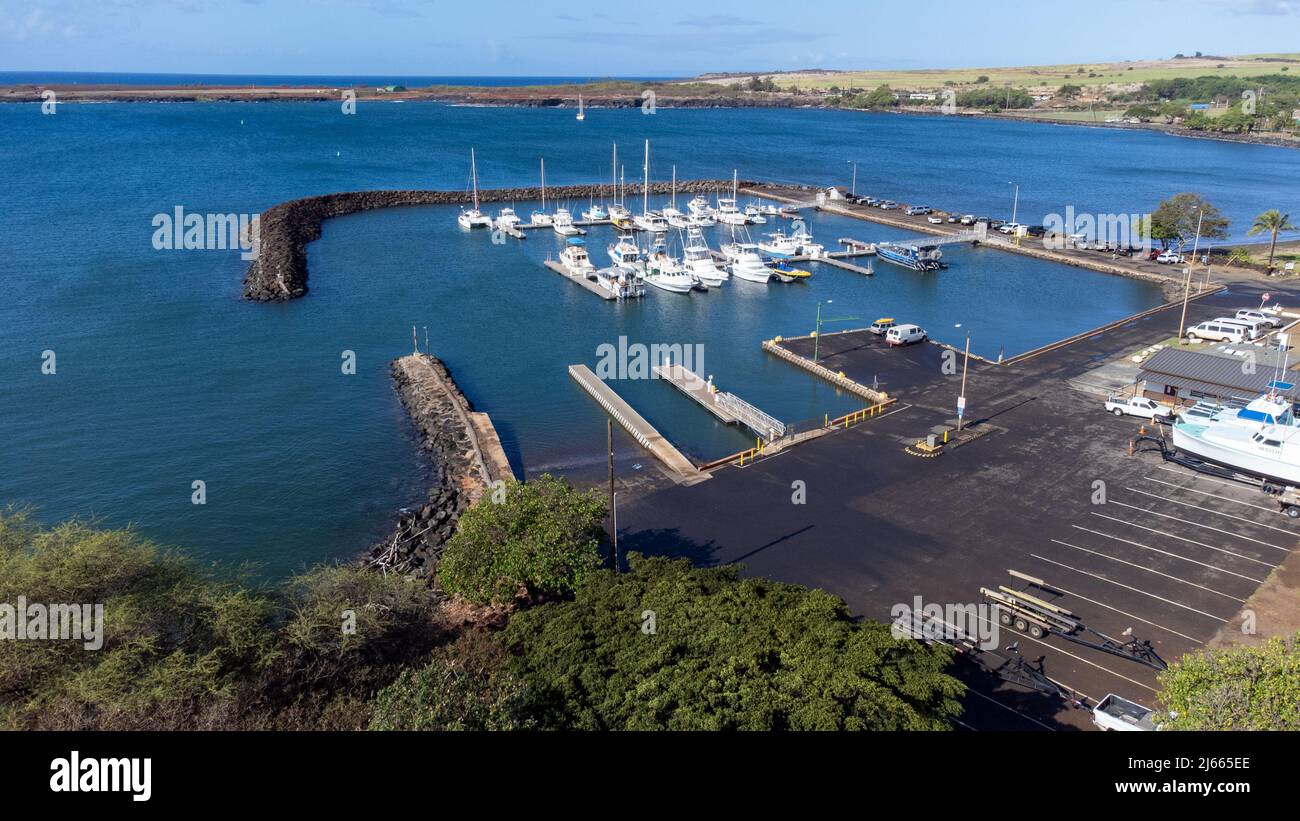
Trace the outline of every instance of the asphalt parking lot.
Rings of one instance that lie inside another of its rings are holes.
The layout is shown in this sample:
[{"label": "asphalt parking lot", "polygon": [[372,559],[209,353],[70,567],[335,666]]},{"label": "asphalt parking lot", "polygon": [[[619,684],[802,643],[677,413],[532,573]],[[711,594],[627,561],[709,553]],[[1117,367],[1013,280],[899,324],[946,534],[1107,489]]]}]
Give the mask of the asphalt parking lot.
[{"label": "asphalt parking lot", "polygon": [[[1234,623],[1246,599],[1298,543],[1300,524],[1280,515],[1257,489],[1192,474],[1148,452],[1130,456],[1127,447],[1144,423],[1106,414],[1096,400],[1070,390],[1065,381],[1116,356],[1169,335],[1181,307],[1175,307],[1010,366],[972,362],[967,392],[974,421],[997,428],[993,433],[935,458],[917,458],[904,450],[937,425],[952,422],[960,375],[942,372],[942,350],[929,344],[893,351],[860,333],[823,338],[823,364],[868,384],[875,378],[900,401],[881,417],[795,447],[743,468],[725,468],[704,484],[662,490],[620,505],[620,548],[688,557],[699,564],[741,563],[745,572],[822,588],[842,596],[855,614],[888,622],[894,605],[914,602],[980,604],[980,587],[1022,587],[1008,569],[1042,579],[1052,590],[1034,593],[1070,611],[1090,629],[1120,641],[1143,640],[1166,662],[1203,646],[1226,623]],[[970,729],[1069,729],[1090,727],[1090,713],[1061,698],[993,676],[988,669],[1018,663],[1008,646],[1058,685],[1093,703],[1111,692],[1153,707],[1157,688],[1156,669],[1051,635],[1038,639],[1002,627],[998,652],[973,655],[958,667],[970,691],[961,725]],[[1188,322],[1260,299],[1240,288],[1191,304]],[[798,482],[807,490],[805,503],[795,503]]]}]

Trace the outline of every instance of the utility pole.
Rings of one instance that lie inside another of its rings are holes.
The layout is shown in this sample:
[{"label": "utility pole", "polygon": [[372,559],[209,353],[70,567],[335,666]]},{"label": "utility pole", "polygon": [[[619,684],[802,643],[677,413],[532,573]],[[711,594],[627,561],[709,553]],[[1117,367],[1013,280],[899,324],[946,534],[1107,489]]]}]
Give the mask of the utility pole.
[{"label": "utility pole", "polygon": [[1198,221],[1194,243],[1193,256],[1193,262],[1185,267],[1185,290],[1180,322],[1177,330],[1177,334],[1181,344],[1183,344],[1186,324],[1186,317],[1190,293],[1190,279],[1197,249],[1199,245],[1199,235],[1201,230],[1203,217],[1203,208],[1198,211]]},{"label": "utility pole", "polygon": [[607,419],[608,478],[611,514],[611,526],[610,555],[611,567],[614,572],[618,573],[617,531],[616,508],[615,510],[616,496],[614,489],[614,454],[612,432],[612,420]]},{"label": "utility pole", "polygon": [[1017,183],[1013,182],[1008,182],[1014,186],[1013,210],[1011,222],[1015,224],[1018,210],[1018,193],[1019,187]]},{"label": "utility pole", "polygon": [[957,430],[959,434],[963,428],[963,423],[966,399],[965,390],[966,387],[970,345],[970,333],[968,330],[966,334],[965,353],[961,389],[958,402],[958,419]]}]

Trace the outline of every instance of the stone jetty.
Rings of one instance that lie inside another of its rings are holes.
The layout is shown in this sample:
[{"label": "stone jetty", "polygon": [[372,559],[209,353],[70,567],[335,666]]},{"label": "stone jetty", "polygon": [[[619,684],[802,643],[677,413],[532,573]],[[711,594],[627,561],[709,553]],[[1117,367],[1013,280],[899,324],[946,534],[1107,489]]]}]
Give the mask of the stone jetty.
[{"label": "stone jetty", "polygon": [[[244,280],[244,298],[256,301],[287,301],[306,295],[308,288],[307,245],[321,236],[321,224],[327,219],[364,211],[400,206],[466,204],[472,199],[466,191],[408,190],[378,190],[328,194],[289,201],[272,207],[261,214],[257,258],[251,262]],[[609,197],[611,187],[607,184],[547,187],[547,196],[556,201]],[[541,199],[541,188],[480,189],[480,203],[530,201]],[[731,190],[732,180],[688,180],[677,182],[677,194],[688,195]],[[673,190],[670,182],[650,183],[650,193],[667,194]],[[642,195],[642,185],[629,183],[625,192],[630,201]],[[458,230],[454,223],[448,223],[448,230]],[[755,185],[749,181],[742,181],[742,185]]]},{"label": "stone jetty", "polygon": [[379,569],[430,576],[445,543],[455,531],[461,513],[493,488],[495,482],[513,480],[511,469],[487,413],[476,413],[439,358],[418,352],[395,360],[391,367],[396,390],[413,423],[421,452],[431,459],[433,478],[423,505],[402,512],[392,535],[369,550],[368,563]]}]

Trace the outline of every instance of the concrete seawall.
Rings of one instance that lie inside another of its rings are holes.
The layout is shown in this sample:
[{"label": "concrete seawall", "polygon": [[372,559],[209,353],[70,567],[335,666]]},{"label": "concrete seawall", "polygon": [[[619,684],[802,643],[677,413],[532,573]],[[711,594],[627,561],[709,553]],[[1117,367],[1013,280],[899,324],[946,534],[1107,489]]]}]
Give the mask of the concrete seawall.
[{"label": "concrete seawall", "polygon": [[474,412],[441,360],[427,354],[412,354],[393,361],[392,373],[397,393],[415,428],[421,452],[430,458],[434,476],[424,505],[403,512],[392,535],[369,550],[369,563],[377,568],[426,576],[432,573],[445,542],[453,535],[462,512],[489,491],[494,481],[514,479],[510,467],[488,415]]},{"label": "concrete seawall", "polygon": [[[272,207],[261,214],[257,258],[250,265],[245,276],[243,294],[246,299],[257,301],[287,301],[306,295],[308,288],[307,245],[321,236],[321,224],[327,219],[375,209],[407,206],[464,204],[471,200],[467,191],[408,190],[380,190],[329,194],[293,200]],[[556,201],[585,201],[592,197],[609,197],[612,188],[607,184],[547,187],[547,197]],[[482,189],[479,194],[480,202],[512,202],[540,200],[541,188]],[[688,180],[677,182],[677,194],[690,195],[731,189],[732,180]],[[650,193],[667,194],[673,190],[670,182],[650,183]],[[642,186],[627,185],[628,201],[642,195]],[[448,224],[448,230],[458,230],[454,224]]]}]

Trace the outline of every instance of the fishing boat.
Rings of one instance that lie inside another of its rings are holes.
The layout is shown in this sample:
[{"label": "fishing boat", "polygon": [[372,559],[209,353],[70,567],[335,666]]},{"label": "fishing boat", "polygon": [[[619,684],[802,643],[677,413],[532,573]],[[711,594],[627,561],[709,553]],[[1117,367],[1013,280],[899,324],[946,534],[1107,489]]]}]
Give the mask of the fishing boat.
[{"label": "fishing boat", "polygon": [[495,228],[509,232],[514,231],[521,221],[514,209],[509,207],[505,207],[500,210],[495,222]]},{"label": "fishing boat", "polygon": [[639,274],[644,273],[645,263],[640,249],[629,232],[620,232],[615,243],[611,243],[608,247],[608,252],[613,264],[617,267],[632,271]]},{"label": "fishing boat", "polygon": [[687,207],[688,213],[691,217],[706,218],[716,220],[714,216],[714,212],[707,199],[703,196],[696,196],[690,200]]},{"label": "fishing boat", "polygon": [[1300,426],[1294,417],[1290,400],[1271,389],[1290,390],[1291,385],[1274,381],[1270,386],[1271,390],[1239,409],[1222,407],[1206,415],[1188,412],[1176,418],[1173,428],[1173,442],[1178,451],[1196,456],[1203,460],[1258,477],[1291,485],[1300,485]]},{"label": "fishing boat", "polygon": [[471,152],[471,164],[472,208],[467,210],[462,210],[457,219],[459,225],[464,229],[491,228],[493,223],[491,218],[480,210],[475,153],[472,147]]},{"label": "fishing boat", "polygon": [[666,239],[662,237],[657,240],[645,263],[645,281],[652,286],[674,293],[687,293],[701,285],[697,281],[679,260],[672,256],[668,251]]},{"label": "fishing boat", "polygon": [[753,224],[763,224],[767,222],[766,218],[762,213],[758,206],[752,204],[745,207],[744,213],[748,223]]},{"label": "fishing boat", "polygon": [[941,252],[936,249],[930,250],[924,250],[914,246],[907,246],[894,243],[878,243],[876,247],[877,256],[886,261],[917,271],[930,271],[937,270],[945,266],[940,262]]},{"label": "fishing boat", "polygon": [[749,221],[748,217],[737,207],[738,172],[733,170],[733,189],[732,196],[728,198],[719,197],[716,212],[716,217],[718,222],[729,225],[746,225]]},{"label": "fishing boat", "polygon": [[768,235],[769,239],[758,244],[761,251],[771,257],[781,259],[799,255],[802,245],[800,240],[792,236],[787,236],[781,231],[777,231]]},{"label": "fishing boat", "polygon": [[562,236],[575,236],[581,233],[580,229],[574,225],[574,222],[570,211],[562,207],[557,209],[552,218],[552,225],[554,232]]},{"label": "fishing boat", "polygon": [[546,193],[545,174],[544,157],[541,161],[541,210],[532,212],[530,219],[532,225],[537,226],[544,226],[552,224],[552,218],[550,214],[546,213]]},{"label": "fishing boat", "polygon": [[644,297],[646,291],[643,279],[633,271],[615,266],[596,270],[589,278],[594,280],[597,285],[611,293],[619,300]]},{"label": "fishing boat", "polygon": [[585,278],[594,274],[596,270],[594,265],[590,260],[584,240],[578,237],[572,237],[567,240],[565,248],[560,252],[560,263],[571,275]]},{"label": "fishing boat", "polygon": [[692,229],[688,231],[683,250],[683,264],[691,275],[700,282],[709,287],[719,287],[729,278],[729,274],[718,266],[703,234],[699,229]]},{"label": "fishing boat", "polygon": [[757,244],[749,242],[738,242],[734,237],[732,242],[722,245],[720,250],[728,264],[727,268],[732,277],[753,282],[768,283],[772,277],[773,272],[765,266]]},{"label": "fishing boat", "polygon": [[581,215],[585,221],[596,222],[603,221],[609,219],[609,212],[604,208],[603,203],[599,204],[595,203],[593,195],[590,203],[589,208],[584,210]]}]

